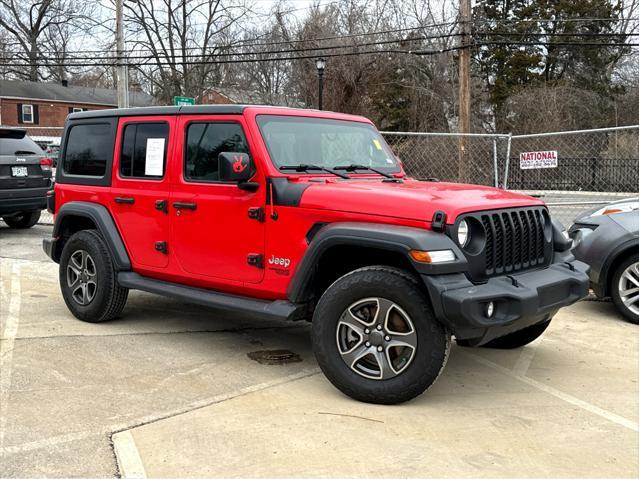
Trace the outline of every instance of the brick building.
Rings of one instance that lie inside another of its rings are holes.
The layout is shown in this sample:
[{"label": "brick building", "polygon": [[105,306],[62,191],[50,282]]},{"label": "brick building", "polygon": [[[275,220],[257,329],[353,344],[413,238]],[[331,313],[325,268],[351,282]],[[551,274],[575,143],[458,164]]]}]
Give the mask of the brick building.
[{"label": "brick building", "polygon": [[[0,126],[17,126],[35,130],[43,128],[49,128],[53,129],[63,127],[67,115],[74,112],[113,108],[117,107],[117,90],[71,86],[66,83],[60,84],[23,81],[0,80]],[[130,106],[150,106],[153,102],[153,98],[149,95],[139,91],[129,91]]]}]

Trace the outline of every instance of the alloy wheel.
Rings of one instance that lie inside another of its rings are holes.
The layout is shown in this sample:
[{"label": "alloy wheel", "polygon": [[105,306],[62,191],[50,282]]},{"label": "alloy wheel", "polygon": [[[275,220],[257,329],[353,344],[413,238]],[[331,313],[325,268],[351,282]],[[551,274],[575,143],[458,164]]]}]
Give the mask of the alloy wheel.
[{"label": "alloy wheel", "polygon": [[375,297],[360,300],[350,305],[342,314],[338,322],[336,338],[339,352],[343,360],[352,371],[366,378],[378,380],[387,380],[402,374],[409,366],[415,354],[417,346],[417,333],[409,316],[399,305],[387,299]]},{"label": "alloy wheel", "polygon": [[625,307],[635,314],[639,315],[639,262],[631,264],[623,271],[620,277],[618,287],[619,295],[622,302]]},{"label": "alloy wheel", "polygon": [[97,291],[97,273],[95,263],[92,257],[84,250],[77,250],[70,256],[67,268],[67,286],[70,288],[72,297],[75,302],[83,306],[88,305],[94,298]]}]

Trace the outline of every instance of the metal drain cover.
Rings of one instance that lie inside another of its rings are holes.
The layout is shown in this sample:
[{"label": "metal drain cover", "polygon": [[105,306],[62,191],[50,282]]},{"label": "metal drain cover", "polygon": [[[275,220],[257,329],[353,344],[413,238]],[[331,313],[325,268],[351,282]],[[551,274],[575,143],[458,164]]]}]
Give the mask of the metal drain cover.
[{"label": "metal drain cover", "polygon": [[247,353],[247,356],[251,359],[261,364],[271,365],[292,363],[302,361],[301,357],[298,354],[288,350],[261,350]]}]

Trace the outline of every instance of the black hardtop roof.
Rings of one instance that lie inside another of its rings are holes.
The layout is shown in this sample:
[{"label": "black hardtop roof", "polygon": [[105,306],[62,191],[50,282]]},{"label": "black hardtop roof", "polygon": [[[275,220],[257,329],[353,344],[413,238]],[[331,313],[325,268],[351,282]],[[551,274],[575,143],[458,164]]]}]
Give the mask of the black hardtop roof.
[{"label": "black hardtop roof", "polygon": [[159,106],[119,109],[113,109],[95,110],[70,114],[68,120],[78,120],[98,118],[107,118],[129,116],[152,116],[167,115],[190,114],[229,115],[235,114],[241,115],[247,107],[264,108],[276,108],[289,109],[286,107],[267,107],[260,105],[247,105],[226,104],[222,105],[199,105],[167,106]]}]

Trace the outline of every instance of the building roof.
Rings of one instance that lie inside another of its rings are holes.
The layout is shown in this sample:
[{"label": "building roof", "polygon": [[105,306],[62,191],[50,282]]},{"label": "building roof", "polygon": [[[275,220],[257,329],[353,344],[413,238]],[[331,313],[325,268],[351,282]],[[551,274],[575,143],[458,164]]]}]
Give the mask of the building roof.
[{"label": "building roof", "polygon": [[[52,101],[58,101],[79,104],[91,104],[111,106],[117,106],[117,91],[103,88],[92,88],[72,85],[66,86],[56,83],[33,82],[29,81],[0,80],[0,98],[9,98]],[[153,97],[140,91],[129,91],[130,106],[149,106],[153,104]]]}]

